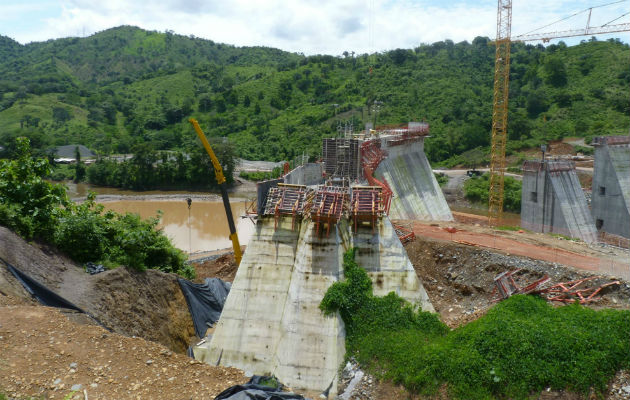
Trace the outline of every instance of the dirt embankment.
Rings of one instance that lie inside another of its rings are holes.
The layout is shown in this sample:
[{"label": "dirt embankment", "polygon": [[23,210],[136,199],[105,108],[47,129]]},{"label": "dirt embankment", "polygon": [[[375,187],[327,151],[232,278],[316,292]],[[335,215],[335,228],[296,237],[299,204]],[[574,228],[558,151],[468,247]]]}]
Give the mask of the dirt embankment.
[{"label": "dirt embankment", "polygon": [[208,277],[216,277],[228,282],[233,282],[238,268],[236,265],[233,253],[226,253],[211,261],[205,261],[197,263],[193,263],[196,273],[196,277],[195,282],[201,283]]},{"label": "dirt embankment", "polygon": [[[7,229],[0,227],[0,257],[58,294],[84,310],[109,329],[115,332],[129,336],[136,336],[161,343],[173,351],[183,353],[195,338],[193,324],[184,298],[177,282],[177,276],[152,270],[139,272],[122,267],[92,276],[84,272],[82,268],[49,247],[33,244],[29,244]],[[12,302],[31,301],[29,296],[3,265],[0,274],[0,294],[11,294]],[[9,302],[8,295],[4,298],[0,304]]]},{"label": "dirt embankment", "polygon": [[211,399],[223,390],[233,385],[243,383],[247,380],[241,371],[231,368],[215,367],[192,360],[184,355],[174,353],[162,345],[139,338],[131,338],[109,332],[99,326],[79,324],[66,318],[60,310],[36,305],[0,306],[0,392],[14,398],[86,399]]}]

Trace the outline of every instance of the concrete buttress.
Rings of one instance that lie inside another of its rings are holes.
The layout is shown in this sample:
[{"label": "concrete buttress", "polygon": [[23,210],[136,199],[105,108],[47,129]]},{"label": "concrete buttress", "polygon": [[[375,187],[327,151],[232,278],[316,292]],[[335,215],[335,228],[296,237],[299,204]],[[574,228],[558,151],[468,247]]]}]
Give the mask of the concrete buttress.
[{"label": "concrete buttress", "polygon": [[429,299],[388,219],[384,217],[375,228],[361,227],[356,234],[343,218],[328,235],[316,232],[311,220],[304,220],[291,230],[291,218],[280,218],[274,230],[274,218],[260,218],[237,273],[233,285],[211,340],[194,348],[195,358],[213,365],[233,366],[253,374],[274,374],[283,383],[294,389],[321,392],[331,386],[330,394],[334,395],[337,390],[337,374],[345,353],[345,333],[343,321],[337,316],[325,317],[319,309],[319,304],[329,286],[343,277],[343,252],[355,246],[358,264],[366,269],[373,281],[375,294],[383,295],[393,291],[427,311],[434,311]]}]

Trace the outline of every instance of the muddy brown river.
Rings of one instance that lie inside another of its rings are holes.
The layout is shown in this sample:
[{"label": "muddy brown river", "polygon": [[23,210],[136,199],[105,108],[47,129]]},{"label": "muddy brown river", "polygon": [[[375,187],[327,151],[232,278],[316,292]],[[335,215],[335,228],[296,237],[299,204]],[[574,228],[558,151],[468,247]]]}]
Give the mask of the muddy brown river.
[{"label": "muddy brown river", "polygon": [[[155,217],[160,209],[162,214],[159,226],[173,242],[176,247],[188,253],[195,253],[232,248],[232,243],[229,239],[229,230],[223,204],[217,194],[207,193],[194,193],[171,191],[150,191],[140,192],[102,187],[97,187],[84,184],[65,183],[68,189],[68,195],[72,198],[85,198],[89,189],[97,193],[97,203],[100,196],[113,197],[102,202],[106,209],[122,213],[126,212],[137,213],[143,218]],[[241,246],[246,245],[254,230],[254,225],[250,219],[241,217],[245,214],[247,202],[243,199],[232,198],[231,206]],[[193,200],[189,211],[186,198],[190,196]],[[198,197],[216,198],[216,201],[199,200]]]}]

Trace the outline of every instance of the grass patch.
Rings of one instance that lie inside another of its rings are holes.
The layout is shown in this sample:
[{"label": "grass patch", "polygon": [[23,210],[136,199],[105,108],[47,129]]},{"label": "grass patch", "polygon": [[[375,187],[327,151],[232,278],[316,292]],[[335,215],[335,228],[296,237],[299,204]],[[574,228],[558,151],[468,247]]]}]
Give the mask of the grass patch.
[{"label": "grass patch", "polygon": [[576,304],[555,308],[541,298],[522,295],[512,297],[494,306],[484,317],[452,331],[440,321],[437,315],[418,310],[392,292],[383,298],[372,295],[372,283],[366,272],[354,262],[354,249],[344,254],[344,273],[347,280],[331,285],[319,307],[327,314],[339,312],[345,323],[347,356],[353,356],[374,375],[403,385],[409,390],[424,394],[435,394],[443,384],[447,384],[451,396],[458,399],[478,399],[501,398],[524,399],[549,387],[555,390],[564,389],[586,394],[592,387],[599,395],[606,390],[608,382],[618,370],[630,367],[630,312],[615,310],[596,311]]},{"label": "grass patch", "polygon": [[519,226],[512,226],[507,225],[503,226],[499,226],[494,228],[498,230],[509,231],[515,231],[524,230]]}]

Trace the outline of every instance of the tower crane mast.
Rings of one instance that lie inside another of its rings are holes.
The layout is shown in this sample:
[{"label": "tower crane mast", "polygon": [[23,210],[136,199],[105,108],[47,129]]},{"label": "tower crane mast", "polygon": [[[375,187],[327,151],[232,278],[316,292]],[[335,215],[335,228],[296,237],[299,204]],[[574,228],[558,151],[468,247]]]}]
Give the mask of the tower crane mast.
[{"label": "tower crane mast", "polygon": [[489,208],[489,219],[491,225],[497,225],[501,219],[503,206],[505,151],[507,136],[507,123],[509,88],[510,48],[511,23],[512,15],[512,0],[498,0],[497,26],[494,80],[493,103],[490,177]]},{"label": "tower crane mast", "polygon": [[591,15],[592,9],[618,3],[616,2],[589,8],[582,12],[588,11],[588,20],[584,29],[571,30],[543,33],[532,33],[511,37],[512,0],[498,0],[495,64],[493,102],[490,177],[489,202],[489,223],[494,226],[499,225],[502,219],[505,163],[505,151],[507,139],[507,128],[509,85],[510,59],[510,42],[515,41],[531,41],[540,40],[547,42],[552,39],[559,38],[630,31],[630,23],[616,24],[611,23],[629,14],[627,13],[603,25],[595,27],[590,26]]}]

